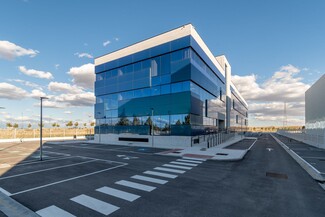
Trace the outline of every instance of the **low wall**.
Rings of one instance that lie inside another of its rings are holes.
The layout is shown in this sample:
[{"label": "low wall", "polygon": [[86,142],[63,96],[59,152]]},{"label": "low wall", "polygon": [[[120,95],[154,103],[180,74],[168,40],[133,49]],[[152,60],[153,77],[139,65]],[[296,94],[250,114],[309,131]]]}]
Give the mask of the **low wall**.
[{"label": "low wall", "polygon": [[325,149],[325,147],[324,130],[314,129],[316,130],[297,131],[287,131],[281,130],[277,131],[277,134],[282,135],[301,142],[308,144],[315,147]]},{"label": "low wall", "polygon": [[[94,142],[99,143],[111,144],[118,145],[133,145],[142,146],[153,147],[172,148],[176,148],[191,147],[191,137],[187,136],[153,136],[153,137],[149,135],[119,134],[95,134],[94,141]],[[148,139],[148,142],[144,142],[124,141],[119,141],[119,137],[128,138],[143,138]]]}]

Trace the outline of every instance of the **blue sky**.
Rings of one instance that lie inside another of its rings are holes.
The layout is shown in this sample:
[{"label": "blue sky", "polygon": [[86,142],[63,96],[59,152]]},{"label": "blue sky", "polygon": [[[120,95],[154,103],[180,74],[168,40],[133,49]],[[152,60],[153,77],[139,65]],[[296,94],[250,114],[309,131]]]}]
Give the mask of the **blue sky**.
[{"label": "blue sky", "polygon": [[[94,57],[99,56],[188,23],[192,23],[214,55],[225,54],[231,64],[236,86],[242,91],[250,106],[250,125],[283,125],[283,103],[287,101],[288,124],[303,124],[304,109],[303,92],[325,72],[324,58],[325,54],[325,3],[321,1],[288,0],[288,1],[269,0],[263,1],[254,0],[240,1],[228,0],[174,1],[170,0],[160,1],[107,1],[101,0],[83,1],[2,0],[0,18],[0,106],[7,108],[0,111],[1,127],[7,122],[28,123],[38,119],[39,110],[37,97],[44,95],[50,96],[51,100],[46,103],[45,115],[49,123],[71,121],[89,122],[93,113],[91,79],[86,78],[92,73],[91,66]],[[70,103],[63,103],[66,99]]]}]

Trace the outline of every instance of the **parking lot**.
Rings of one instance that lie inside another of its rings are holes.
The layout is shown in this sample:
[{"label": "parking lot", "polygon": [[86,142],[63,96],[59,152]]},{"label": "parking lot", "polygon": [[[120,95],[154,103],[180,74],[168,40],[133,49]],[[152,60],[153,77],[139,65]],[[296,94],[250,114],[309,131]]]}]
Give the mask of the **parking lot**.
[{"label": "parking lot", "polygon": [[[265,135],[258,139],[256,143],[242,161],[230,162],[221,162],[195,158],[163,156],[156,154],[167,150],[158,148],[89,144],[83,142],[71,143],[45,143],[43,151],[43,161],[39,161],[38,142],[31,142],[0,144],[0,174],[0,183],[1,191],[41,216],[142,216],[276,216],[321,216],[325,212],[324,205],[324,190],[303,170],[297,164],[271,137]],[[285,174],[285,180],[267,174]],[[248,143],[244,140],[243,144],[235,144],[239,147],[247,147]]]},{"label": "parking lot", "polygon": [[181,175],[202,163],[204,159],[178,159],[152,155],[167,150],[154,148],[90,144],[85,143],[45,144],[43,150],[43,161],[39,160],[40,154],[37,149],[38,143],[31,143],[4,144],[1,154],[1,174],[0,181],[1,191],[42,216],[97,216],[108,215],[140,198],[143,194],[147,194]]}]

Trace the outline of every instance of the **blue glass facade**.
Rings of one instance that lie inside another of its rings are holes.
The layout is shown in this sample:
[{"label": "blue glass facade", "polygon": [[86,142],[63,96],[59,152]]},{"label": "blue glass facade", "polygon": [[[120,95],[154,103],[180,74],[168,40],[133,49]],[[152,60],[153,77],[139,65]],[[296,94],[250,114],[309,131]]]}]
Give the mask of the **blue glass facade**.
[{"label": "blue glass facade", "polygon": [[[96,78],[95,87],[96,105],[95,103],[96,132],[101,134],[112,133],[116,134],[123,133],[150,135],[152,123],[155,135],[173,135],[188,136],[215,132],[224,128],[225,112],[225,78],[198,44],[191,35],[139,52],[99,65],[95,67]],[[247,116],[247,109],[237,97],[232,97],[238,100],[233,103],[233,115],[238,115],[242,118]],[[238,120],[234,125],[238,125]]]}]

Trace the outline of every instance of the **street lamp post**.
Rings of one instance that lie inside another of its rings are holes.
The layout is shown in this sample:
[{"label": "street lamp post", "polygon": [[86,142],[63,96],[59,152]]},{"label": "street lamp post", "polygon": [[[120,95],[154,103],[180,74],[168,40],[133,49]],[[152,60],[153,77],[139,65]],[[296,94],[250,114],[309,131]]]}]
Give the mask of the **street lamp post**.
[{"label": "street lamp post", "polygon": [[44,99],[49,99],[46,97],[40,97],[40,161],[42,161],[42,153],[43,155],[42,150],[42,145],[43,147],[42,142],[42,124],[43,126],[42,121],[42,103]]},{"label": "street lamp post", "polygon": [[154,145],[154,125],[153,118],[154,110],[155,109],[151,108],[151,117],[152,125],[151,123],[152,127],[151,125],[152,137],[152,148]]}]

